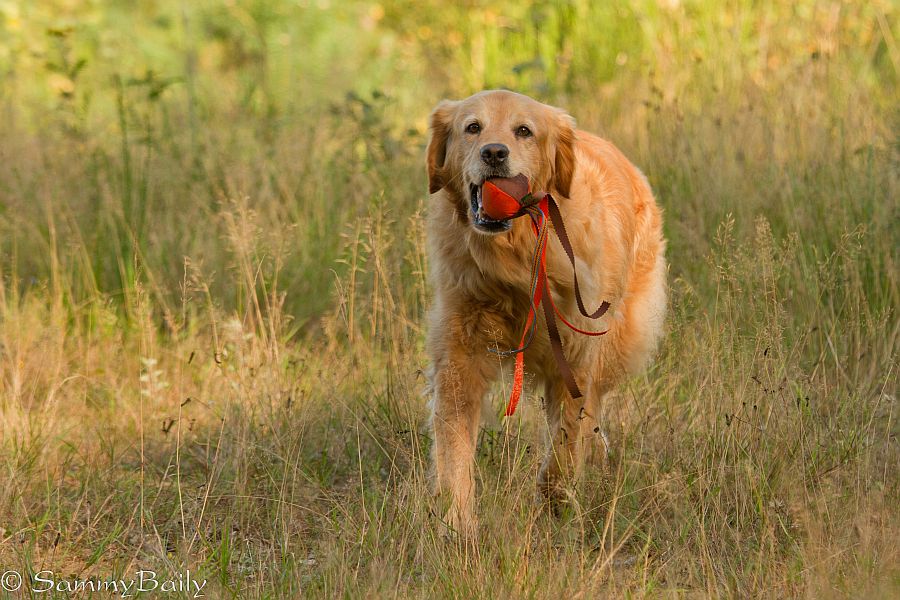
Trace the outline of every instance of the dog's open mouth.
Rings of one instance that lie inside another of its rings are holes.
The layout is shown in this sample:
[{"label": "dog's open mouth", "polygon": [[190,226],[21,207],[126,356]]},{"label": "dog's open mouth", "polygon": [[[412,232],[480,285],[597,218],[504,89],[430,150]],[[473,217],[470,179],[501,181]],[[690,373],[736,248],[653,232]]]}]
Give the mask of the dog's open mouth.
[{"label": "dog's open mouth", "polygon": [[483,207],[483,198],[482,185],[471,184],[470,187],[470,202],[474,226],[479,230],[490,233],[499,233],[507,231],[511,228],[511,219],[493,219],[486,214]]}]

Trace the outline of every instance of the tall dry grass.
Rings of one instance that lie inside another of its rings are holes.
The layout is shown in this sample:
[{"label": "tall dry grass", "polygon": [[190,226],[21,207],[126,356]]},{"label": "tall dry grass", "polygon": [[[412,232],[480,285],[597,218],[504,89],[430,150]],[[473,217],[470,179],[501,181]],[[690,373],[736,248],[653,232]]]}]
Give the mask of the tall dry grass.
[{"label": "tall dry grass", "polygon": [[[109,578],[147,568],[173,573],[188,566],[210,580],[209,597],[385,596],[444,597],[555,596],[888,597],[898,592],[897,310],[898,298],[897,14],[888,3],[729,4],[540,2],[528,7],[396,2],[381,5],[268,2],[121,4],[4,3],[0,45],[0,253],[0,567]],[[422,216],[428,201],[421,164],[427,111],[438,98],[506,85],[568,108],[582,126],[613,139],[647,174],[666,213],[672,307],[665,344],[653,368],[621,389],[604,409],[613,451],[606,471],[590,472],[562,517],[549,517],[531,503],[545,426],[534,394],[514,419],[500,419],[504,383],[489,400],[478,456],[480,534],[477,552],[444,542],[426,480],[429,450],[421,315],[429,299]]]}]

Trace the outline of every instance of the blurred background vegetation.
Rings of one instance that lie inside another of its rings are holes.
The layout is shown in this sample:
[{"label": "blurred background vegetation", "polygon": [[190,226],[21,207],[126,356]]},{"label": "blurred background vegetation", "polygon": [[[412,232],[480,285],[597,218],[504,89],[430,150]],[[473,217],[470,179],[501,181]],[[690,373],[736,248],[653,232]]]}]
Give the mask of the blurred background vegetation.
[{"label": "blurred background vegetation", "polygon": [[[900,455],[896,417],[900,226],[899,10],[893,2],[693,0],[483,2],[312,0],[0,0],[0,465],[0,561],[106,575],[139,565],[168,569],[197,565],[227,597],[355,596],[647,596],[664,593],[733,597],[810,596],[888,597],[900,583]],[[588,485],[569,517],[546,523],[530,501],[543,424],[534,392],[514,419],[486,421],[478,458],[482,554],[455,556],[440,539],[427,484],[428,428],[423,388],[422,315],[429,298],[422,217],[428,203],[423,161],[429,111],[440,99],[497,87],[514,89],[569,110],[581,127],[609,138],[646,173],[665,212],[671,291],[669,334],[653,367],[614,396],[605,415],[615,450],[610,469]]]},{"label": "blurred background vegetation", "polygon": [[[780,235],[801,224],[810,236],[821,236],[821,220],[839,219],[842,230],[870,218],[894,200],[872,190],[823,185],[808,195],[791,196],[811,169],[824,179],[841,177],[839,169],[870,170],[896,147],[897,60],[896,13],[888,2],[591,2],[579,0],[524,3],[469,2],[193,1],[6,0],[0,4],[0,102],[3,136],[0,142],[0,242],[7,271],[26,283],[50,279],[50,246],[59,250],[60,269],[71,275],[66,297],[73,303],[98,291],[115,296],[134,283],[137,268],[150,276],[163,303],[175,303],[187,256],[213,275],[215,296],[233,307],[240,297],[220,274],[231,261],[221,211],[237,203],[257,214],[269,251],[286,255],[281,264],[289,312],[302,320],[321,314],[332,303],[333,271],[345,275],[348,267],[337,263],[356,222],[377,207],[401,229],[426,200],[421,165],[429,109],[442,97],[459,98],[484,88],[507,87],[568,108],[584,127],[613,138],[648,174],[666,210],[674,252],[703,253],[725,213],[739,216],[738,225],[750,231],[754,214],[765,214]],[[824,208],[836,194],[851,200],[839,216]],[[883,226],[897,213],[880,212]],[[692,268],[675,260],[675,273]],[[403,262],[402,247],[391,260]]]}]

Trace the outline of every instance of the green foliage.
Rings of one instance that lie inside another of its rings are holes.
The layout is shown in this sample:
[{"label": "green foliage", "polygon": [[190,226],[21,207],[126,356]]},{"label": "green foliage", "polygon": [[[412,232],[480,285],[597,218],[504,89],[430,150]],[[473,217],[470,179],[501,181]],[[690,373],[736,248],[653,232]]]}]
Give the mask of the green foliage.
[{"label": "green foliage", "polygon": [[[592,1],[493,2],[284,0],[0,1],[0,464],[0,565],[39,565],[105,575],[140,566],[196,567],[221,594],[237,597],[354,596],[496,597],[701,595],[735,597],[891,594],[898,580],[897,364],[898,320],[898,14],[890,2]],[[490,86],[512,88],[564,107],[587,129],[611,138],[646,174],[665,212],[671,291],[669,334],[654,367],[611,399],[606,410],[614,450],[607,471],[590,474],[559,519],[531,505],[543,426],[534,393],[514,421],[485,423],[478,460],[481,549],[473,555],[440,539],[440,504],[429,496],[422,315],[429,298],[422,215],[428,201],[423,165],[429,110],[441,97],[461,97]]]}]

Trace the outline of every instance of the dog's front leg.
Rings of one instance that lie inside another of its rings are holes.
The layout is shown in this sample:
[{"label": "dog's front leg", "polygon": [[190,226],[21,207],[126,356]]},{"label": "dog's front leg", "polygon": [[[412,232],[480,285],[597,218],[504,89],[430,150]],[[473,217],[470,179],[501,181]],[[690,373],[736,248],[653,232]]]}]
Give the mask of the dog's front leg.
[{"label": "dog's front leg", "polygon": [[[550,442],[548,450],[538,478],[538,488],[550,502],[564,501],[583,468],[585,444],[590,425],[587,419],[595,414],[593,398],[572,399],[563,381],[555,378],[547,381],[545,392],[545,406]],[[589,385],[581,388],[588,389]]]},{"label": "dog's front leg", "polygon": [[496,361],[491,361],[485,350],[486,344],[455,338],[448,341],[452,347],[441,344],[445,351],[444,356],[435,357],[433,413],[434,448],[433,453],[435,473],[435,493],[449,497],[450,505],[447,517],[449,527],[464,537],[470,537],[474,534],[476,526],[474,511],[474,462],[476,443],[480,422],[482,400],[496,368]]}]

